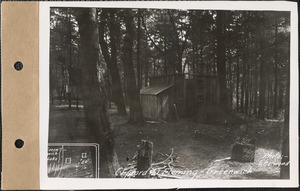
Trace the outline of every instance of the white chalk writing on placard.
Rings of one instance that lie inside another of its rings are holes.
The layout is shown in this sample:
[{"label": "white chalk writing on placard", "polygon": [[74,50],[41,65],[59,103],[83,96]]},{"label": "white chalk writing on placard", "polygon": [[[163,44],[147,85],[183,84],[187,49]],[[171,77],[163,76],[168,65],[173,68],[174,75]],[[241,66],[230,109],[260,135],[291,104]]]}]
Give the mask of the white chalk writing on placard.
[{"label": "white chalk writing on placard", "polygon": [[[99,148],[97,144],[90,143],[84,144],[69,143],[59,144],[53,143],[55,144],[49,144],[48,149],[48,158],[47,156],[48,164],[48,177],[67,177],[71,178],[76,177],[91,177],[98,178],[99,156]],[[96,153],[95,164],[92,163],[91,148]]]}]

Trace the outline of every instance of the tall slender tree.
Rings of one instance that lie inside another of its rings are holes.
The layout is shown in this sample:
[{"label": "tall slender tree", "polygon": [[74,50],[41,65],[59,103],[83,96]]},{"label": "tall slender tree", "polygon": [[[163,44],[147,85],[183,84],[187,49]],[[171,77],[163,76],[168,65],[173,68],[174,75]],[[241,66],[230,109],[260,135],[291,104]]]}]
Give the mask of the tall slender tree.
[{"label": "tall slender tree", "polygon": [[137,24],[137,53],[136,52],[137,60],[137,85],[138,89],[141,89],[142,85],[141,67],[140,57],[141,55],[141,11],[142,10],[138,9],[137,18],[138,19]]},{"label": "tall slender tree", "polygon": [[143,116],[143,109],[140,100],[139,89],[137,88],[136,77],[134,69],[133,60],[133,54],[134,34],[135,34],[133,21],[133,17],[132,10],[128,9],[124,9],[124,19],[126,30],[124,39],[123,54],[123,61],[125,73],[127,92],[129,105],[130,109],[130,113],[129,122],[132,123],[141,123],[144,121]]},{"label": "tall slender tree", "polygon": [[240,98],[239,93],[239,74],[240,76],[239,69],[239,56],[237,56],[236,59],[236,111],[239,111],[239,96]]},{"label": "tall slender tree", "polygon": [[[110,73],[112,84],[111,82],[112,95],[112,99],[116,104],[118,111],[118,113],[122,115],[126,115],[126,111],[124,98],[121,83],[120,75],[118,65],[117,53],[118,33],[119,29],[120,31],[118,24],[117,25],[115,16],[116,18],[115,10],[113,9],[102,9],[102,11],[100,17],[99,36],[99,40],[101,48],[102,53]],[[110,42],[108,46],[108,44],[105,40],[105,25],[108,25],[110,38]],[[109,46],[110,48],[110,54],[109,51]]]},{"label": "tall slender tree", "polygon": [[260,37],[260,51],[261,55],[260,66],[260,79],[259,98],[259,105],[258,118],[264,120],[265,118],[265,103],[266,85],[266,77],[265,70],[266,66],[265,57],[265,38],[264,19],[265,19],[264,12],[260,21],[260,33],[259,31]]},{"label": "tall slender tree", "polygon": [[277,118],[277,101],[278,101],[277,97],[278,93],[277,94],[278,86],[278,13],[276,13],[275,24],[275,42],[274,40],[275,47],[274,64],[274,92],[273,109],[273,117],[276,118]]},{"label": "tall slender tree", "polygon": [[217,13],[216,21],[217,39],[217,72],[220,90],[220,101],[221,107],[225,110],[227,110],[227,96],[226,77],[226,58],[225,54],[226,52],[224,30],[224,23],[223,18],[225,13],[223,12],[225,11],[218,10]]},{"label": "tall slender tree", "polygon": [[76,14],[79,27],[80,39],[81,65],[83,76],[83,102],[86,125],[91,141],[98,143],[100,151],[100,177],[113,177],[118,166],[118,162],[114,147],[115,142],[114,139],[114,133],[111,127],[109,117],[107,113],[105,92],[102,86],[102,79],[98,77],[97,65],[100,59],[99,56],[99,37],[96,16],[96,8],[86,8],[78,10],[77,15]]},{"label": "tall slender tree", "polygon": [[[290,111],[289,113],[290,105],[290,77],[289,79],[288,77],[286,86],[285,103],[284,123],[283,132],[283,137],[281,154],[282,158],[281,159],[281,163],[285,165],[281,165],[280,172],[280,178],[283,179],[289,179],[290,177],[290,153],[289,134],[290,136],[289,129],[289,125],[290,119],[289,121]],[[290,74],[289,70],[290,68],[288,65],[287,68],[288,74]]]}]

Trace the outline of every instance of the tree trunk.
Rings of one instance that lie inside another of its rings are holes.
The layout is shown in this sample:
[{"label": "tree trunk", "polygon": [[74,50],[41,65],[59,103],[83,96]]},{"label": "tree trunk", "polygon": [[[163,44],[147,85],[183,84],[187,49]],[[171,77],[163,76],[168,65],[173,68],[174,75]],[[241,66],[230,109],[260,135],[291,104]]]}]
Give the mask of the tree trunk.
[{"label": "tree trunk", "polygon": [[289,140],[289,115],[290,101],[289,96],[290,98],[290,71],[289,73],[290,69],[288,65],[287,69],[288,73],[287,86],[286,86],[285,105],[284,122],[283,135],[283,139],[281,157],[282,155],[281,163],[286,165],[281,165],[280,172],[280,178],[283,179],[289,179],[290,177],[290,160],[289,147],[290,149]]},{"label": "tree trunk", "polygon": [[[248,86],[247,75],[248,59],[247,55],[246,54],[248,53],[244,53],[243,62],[244,66],[243,64],[243,75],[244,91],[244,112],[247,116],[248,103],[248,99],[247,90]],[[243,51],[247,52],[247,48]]]},{"label": "tree trunk", "polygon": [[257,74],[258,72],[258,67],[256,62],[257,60],[257,46],[255,43],[255,47],[254,58],[255,56],[254,63],[254,72],[255,70],[254,75],[254,96],[253,111],[254,109],[253,113],[257,118],[257,96],[258,98],[257,94],[258,84],[258,78],[257,80],[258,76]]},{"label": "tree trunk", "polygon": [[167,52],[168,47],[166,46],[168,46],[168,42],[167,35],[168,35],[167,28],[167,14],[165,13],[161,13],[161,19],[164,20],[164,26],[163,41],[164,41],[163,46],[163,52],[165,53],[163,57],[164,61],[163,72],[164,75],[167,75],[168,73],[168,55],[166,54]]},{"label": "tree trunk", "polygon": [[[70,74],[72,62],[71,57],[72,59],[72,26],[70,18],[71,17],[70,14],[70,8],[68,8],[68,14],[67,12],[68,18],[68,35],[67,33],[68,44],[67,59],[66,59],[68,63],[68,71]],[[67,92],[68,101],[69,109],[71,109],[72,103],[72,95],[70,91],[70,89],[69,92]],[[68,88],[70,88],[71,83],[70,80],[70,76],[69,74],[68,85],[69,85]]]},{"label": "tree trunk", "polygon": [[[113,177],[118,166],[118,162],[114,147],[115,142],[114,139],[114,133],[110,125],[109,117],[107,113],[106,103],[104,91],[100,84],[97,73],[97,65],[100,59],[99,56],[99,37],[96,18],[96,8],[87,8],[85,9],[78,10],[77,18],[79,27],[80,39],[81,65],[83,77],[83,102],[86,127],[92,142],[95,142],[99,144],[100,153],[100,177]],[[93,164],[95,164],[94,160]]]},{"label": "tree trunk", "polygon": [[241,105],[240,110],[241,112],[245,112],[245,64],[246,60],[245,57],[245,53],[243,53],[242,60],[242,77],[241,81],[242,79],[241,86]]},{"label": "tree trunk", "polygon": [[[245,64],[245,114],[248,115],[249,113],[249,101],[250,95],[249,97],[250,87],[250,83],[249,74],[250,68],[249,57],[249,53],[247,53],[245,56],[246,60],[245,61],[246,66]],[[250,52],[249,51],[249,45],[247,45],[246,52]]]},{"label": "tree trunk", "polygon": [[64,80],[65,72],[64,73],[65,69],[64,65],[61,65],[62,78],[61,82],[62,80],[62,85],[59,97],[60,101],[60,103],[58,104],[62,105],[62,101],[64,96],[65,88],[65,84]]},{"label": "tree trunk", "polygon": [[197,67],[195,67],[196,63],[196,57],[195,48],[195,44],[193,40],[192,43],[192,68],[191,66],[192,70],[192,73],[195,74],[196,72],[195,68]]},{"label": "tree trunk", "polygon": [[138,13],[137,18],[138,16],[138,23],[137,21],[138,26],[137,27],[137,83],[138,89],[141,89],[142,85],[140,84],[142,84],[141,79],[141,65],[140,61],[141,51],[140,52],[141,46],[140,40],[141,36],[141,31],[140,27],[141,23],[141,11],[142,10],[138,9]]},{"label": "tree trunk", "polygon": [[[175,59],[174,62],[175,63],[174,68],[176,73],[181,73],[185,72],[182,69],[182,57],[186,44],[186,40],[180,43],[178,31],[175,21],[173,17],[173,13],[169,10],[168,9],[168,13],[171,24],[171,32],[170,32],[173,42],[173,47],[172,54],[175,57],[170,59]],[[189,35],[189,28],[186,32],[185,40],[186,39],[187,39]]]},{"label": "tree trunk", "polygon": [[224,30],[223,32],[224,26],[223,20],[224,14],[224,12],[218,10],[217,13],[216,23],[217,29],[217,73],[219,82],[220,92],[220,104],[222,108],[222,109],[227,110],[227,98],[226,77],[226,59],[225,55],[226,49],[225,49]]},{"label": "tree trunk", "polygon": [[273,109],[273,118],[277,118],[277,97],[278,81],[278,76],[277,78],[278,74],[278,43],[277,45],[278,39],[278,21],[277,14],[276,12],[276,16],[275,33],[275,47],[274,70],[274,76],[275,80],[274,85],[274,92]]},{"label": "tree trunk", "polygon": [[126,76],[127,90],[128,98],[130,109],[130,113],[129,122],[132,123],[142,123],[144,119],[143,118],[143,111],[140,99],[139,91],[136,84],[136,80],[134,68],[133,63],[133,49],[134,29],[132,11],[130,10],[125,10],[124,20],[126,29],[126,33],[124,38],[124,42],[123,59],[124,68],[126,71]]},{"label": "tree trunk", "polygon": [[99,40],[101,48],[102,53],[108,68],[109,69],[112,82],[111,84],[112,94],[112,99],[115,103],[117,107],[118,111],[118,114],[122,115],[126,115],[126,111],[123,93],[122,89],[120,76],[117,61],[117,42],[118,44],[117,36],[117,32],[119,29],[117,25],[116,26],[115,15],[114,10],[110,10],[109,13],[110,13],[109,18],[109,23],[108,23],[110,34],[110,41],[111,55],[109,55],[108,46],[104,38],[104,28],[105,22],[104,24],[105,19],[108,19],[107,12],[106,10],[102,10],[101,17],[101,21],[99,29]]},{"label": "tree trunk", "polygon": [[230,111],[233,107],[233,82],[232,77],[233,79],[232,74],[232,60],[231,56],[230,56],[228,64],[229,72],[228,70],[229,74],[229,84],[230,94],[229,105]]},{"label": "tree trunk", "polygon": [[111,100],[112,96],[111,91],[112,87],[111,89],[110,76],[109,71],[106,71],[106,75],[107,79],[106,80],[106,84],[107,90],[106,90],[108,97],[108,108],[111,109],[112,108],[111,105]]},{"label": "tree trunk", "polygon": [[[249,90],[248,88],[249,92],[248,92],[249,94],[249,107],[248,116],[250,117],[252,116],[253,102],[253,88],[254,90],[253,85],[253,63],[254,65],[253,59],[249,59],[251,60],[251,63],[249,69],[249,78],[248,76],[249,82]],[[253,58],[252,54],[251,56],[250,54],[251,58]]]},{"label": "tree trunk", "polygon": [[[264,43],[265,43],[264,39],[265,37],[264,24],[260,24],[260,44],[261,54],[260,71],[260,80],[259,97],[259,105],[258,118],[262,120],[266,119],[265,118],[265,101],[266,85],[266,81],[265,66],[266,62],[265,64]],[[264,22],[264,18],[262,19],[263,21],[261,22]]]},{"label": "tree trunk", "polygon": [[245,114],[248,115],[249,103],[249,87],[248,70],[249,66],[246,65],[245,70],[246,70],[245,73]]},{"label": "tree trunk", "polygon": [[236,111],[239,111],[239,74],[240,76],[239,71],[239,56],[237,56],[236,65]]},{"label": "tree trunk", "polygon": [[279,85],[279,91],[278,95],[279,93],[278,102],[278,109],[282,109],[283,107],[283,98],[284,100],[283,96],[284,90],[283,89],[283,85],[281,82]]},{"label": "tree trunk", "polygon": [[270,118],[271,108],[272,103],[271,102],[272,98],[271,100],[271,93],[269,92],[272,92],[272,84],[270,74],[270,69],[269,65],[266,65],[265,69],[267,72],[266,89],[267,87],[266,92],[267,90],[266,95],[267,95],[266,98],[267,98],[266,101],[267,101],[266,108],[266,118],[270,119],[268,118]]},{"label": "tree trunk", "polygon": [[148,86],[148,82],[149,70],[149,62],[148,55],[149,57],[148,48],[147,46],[146,51],[146,56],[145,54],[146,62],[144,64],[144,69],[145,77],[144,82],[146,88]]}]

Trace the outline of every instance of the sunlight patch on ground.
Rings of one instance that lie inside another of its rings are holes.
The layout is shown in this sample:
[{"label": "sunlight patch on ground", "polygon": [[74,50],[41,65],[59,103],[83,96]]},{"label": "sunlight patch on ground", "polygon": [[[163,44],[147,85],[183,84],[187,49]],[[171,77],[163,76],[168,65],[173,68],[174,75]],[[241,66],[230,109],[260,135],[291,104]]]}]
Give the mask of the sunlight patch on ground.
[{"label": "sunlight patch on ground", "polygon": [[201,173],[196,177],[198,178],[221,179],[274,179],[279,178],[280,169],[281,161],[281,153],[273,149],[257,148],[255,154],[255,158],[254,162],[248,162],[242,163],[244,162],[233,161],[228,158],[218,159],[220,160],[215,160],[206,168],[200,171]]}]

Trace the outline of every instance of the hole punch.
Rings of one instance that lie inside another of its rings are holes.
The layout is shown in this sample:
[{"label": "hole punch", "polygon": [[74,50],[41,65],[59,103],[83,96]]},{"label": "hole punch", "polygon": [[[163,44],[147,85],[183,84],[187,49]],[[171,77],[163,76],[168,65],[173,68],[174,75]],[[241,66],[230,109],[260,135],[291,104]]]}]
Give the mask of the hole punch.
[{"label": "hole punch", "polygon": [[15,70],[19,71],[23,69],[23,63],[19,61],[17,61],[14,65]]},{"label": "hole punch", "polygon": [[24,143],[25,142],[21,139],[17,139],[15,142],[15,147],[20,149],[21,148],[23,147]]}]

